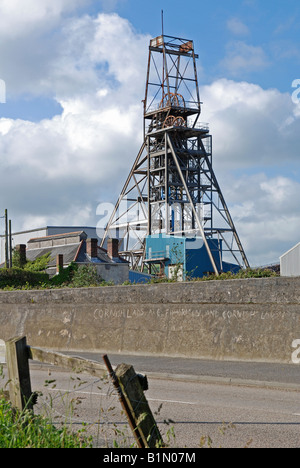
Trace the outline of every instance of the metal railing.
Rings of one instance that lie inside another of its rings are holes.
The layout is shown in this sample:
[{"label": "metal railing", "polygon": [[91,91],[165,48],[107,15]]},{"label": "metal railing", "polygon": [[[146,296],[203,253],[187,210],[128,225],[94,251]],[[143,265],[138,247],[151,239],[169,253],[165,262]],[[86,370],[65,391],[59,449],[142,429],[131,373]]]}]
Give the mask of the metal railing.
[{"label": "metal railing", "polygon": [[183,128],[201,130],[206,132],[209,131],[209,123],[197,122],[194,126],[194,122],[186,122],[185,126],[180,126],[176,125],[176,120],[174,125],[171,124],[167,126],[164,127],[164,124],[160,124],[155,127],[151,124],[146,128],[146,133],[148,134],[153,132],[160,131],[167,128]]},{"label": "metal railing", "polygon": [[164,258],[169,258],[169,257],[166,250],[155,251],[151,251],[151,249],[149,249],[148,253],[147,260],[154,260]]}]

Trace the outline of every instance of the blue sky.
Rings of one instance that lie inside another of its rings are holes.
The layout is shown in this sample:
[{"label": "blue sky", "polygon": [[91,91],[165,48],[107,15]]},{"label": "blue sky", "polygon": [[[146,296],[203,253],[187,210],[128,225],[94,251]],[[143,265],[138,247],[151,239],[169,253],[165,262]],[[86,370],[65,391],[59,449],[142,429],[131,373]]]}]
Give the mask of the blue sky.
[{"label": "blue sky", "polygon": [[281,254],[300,240],[300,210],[298,202],[300,193],[300,131],[300,61],[300,5],[298,1],[218,0],[205,1],[154,0],[147,2],[137,0],[0,0],[0,78],[6,84],[6,103],[0,103],[0,159],[2,179],[0,186],[1,213],[8,207],[15,230],[34,228],[45,225],[94,225],[98,222],[97,209],[100,203],[114,203],[139,149],[142,135],[142,101],[144,93],[149,39],[161,34],[161,12],[163,8],[165,34],[193,39],[199,56],[198,69],[201,98],[203,102],[203,121],[209,121],[214,143],[214,165],[217,176],[251,264],[256,265],[276,262]]},{"label": "blue sky", "polygon": [[164,21],[166,34],[194,39],[204,71],[204,82],[223,76],[229,77],[228,69],[221,65],[225,55],[236,50],[234,43],[240,41],[252,47],[261,49],[263,53],[261,67],[257,62],[257,67],[241,68],[234,71],[234,79],[247,79],[267,88],[276,87],[282,91],[289,91],[291,80],[297,75],[299,67],[300,6],[297,1],[263,0],[245,1],[229,0],[225,1],[213,0],[208,2],[196,0],[185,3],[179,0],[167,1],[142,2],[138,0],[120,2],[119,12],[131,21],[137,31],[154,34],[161,29],[160,10],[164,9]]},{"label": "blue sky", "polygon": [[[165,34],[193,39],[200,58],[201,67],[199,71],[200,85],[207,84],[218,78],[224,77],[256,83],[265,89],[276,88],[282,92],[292,93],[291,84],[299,75],[300,59],[300,4],[295,0],[266,0],[262,1],[254,0],[239,1],[235,0],[212,0],[208,2],[192,0],[184,8],[182,0],[154,0],[150,2],[144,2],[140,0],[99,1],[91,0],[71,12],[71,15],[87,14],[97,16],[100,12],[115,13],[129,20],[137,33],[155,36],[161,33],[161,11],[164,11],[164,26]],[[27,119],[35,121],[52,116],[61,111],[61,107],[52,99],[51,92],[46,96],[33,93],[16,94],[7,81],[7,101],[5,106],[1,106],[1,116]],[[1,69],[2,76],[5,80],[5,69]],[[23,4],[28,0],[18,0]]]}]

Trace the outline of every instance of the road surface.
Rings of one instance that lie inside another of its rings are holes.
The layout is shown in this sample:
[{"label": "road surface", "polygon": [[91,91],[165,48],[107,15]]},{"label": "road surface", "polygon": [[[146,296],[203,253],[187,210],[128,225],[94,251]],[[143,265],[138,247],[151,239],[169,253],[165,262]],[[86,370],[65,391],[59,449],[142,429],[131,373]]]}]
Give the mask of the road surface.
[{"label": "road surface", "polygon": [[[113,365],[123,362],[134,365],[136,372],[147,373],[149,386],[146,396],[164,439],[173,447],[182,448],[214,447],[231,448],[300,448],[300,367],[295,365],[206,361],[179,359],[110,355],[110,359]],[[102,447],[110,447],[114,442],[121,446],[129,447],[134,441],[125,417],[121,412],[120,403],[110,381],[105,378],[100,379],[82,374],[72,374],[47,366],[34,363],[31,366],[32,389],[41,392],[35,411],[50,413],[58,425],[63,421],[71,422],[75,431],[84,428],[87,434],[93,434],[95,446]],[[83,357],[101,360],[101,356],[79,354]]]}]

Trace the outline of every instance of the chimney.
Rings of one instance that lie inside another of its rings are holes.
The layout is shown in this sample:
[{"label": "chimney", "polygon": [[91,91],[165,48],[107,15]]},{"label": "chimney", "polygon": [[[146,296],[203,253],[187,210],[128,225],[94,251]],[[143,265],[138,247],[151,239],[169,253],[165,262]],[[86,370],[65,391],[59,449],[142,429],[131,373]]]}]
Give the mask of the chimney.
[{"label": "chimney", "polygon": [[20,267],[23,267],[26,263],[27,262],[26,255],[26,245],[22,244],[20,244],[15,247],[16,252],[20,253],[19,254],[19,259]]},{"label": "chimney", "polygon": [[86,252],[88,256],[92,258],[96,258],[98,255],[98,239],[97,239],[91,238],[93,239],[87,239],[86,242]]},{"label": "chimney", "polygon": [[63,269],[63,262],[64,262],[63,258],[63,254],[58,254],[56,257],[56,274],[59,274]]},{"label": "chimney", "polygon": [[107,244],[107,253],[110,259],[119,258],[119,240],[117,239],[108,239]]}]

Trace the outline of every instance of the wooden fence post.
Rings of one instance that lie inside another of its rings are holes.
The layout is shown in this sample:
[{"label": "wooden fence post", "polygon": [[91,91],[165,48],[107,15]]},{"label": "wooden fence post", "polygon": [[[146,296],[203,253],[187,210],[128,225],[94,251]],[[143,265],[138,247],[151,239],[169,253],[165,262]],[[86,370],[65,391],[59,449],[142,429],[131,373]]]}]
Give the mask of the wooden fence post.
[{"label": "wooden fence post", "polygon": [[33,408],[32,399],[31,383],[30,379],[28,347],[27,348],[26,337],[16,337],[6,342],[6,357],[9,380],[9,388],[10,400],[13,406],[14,407],[20,410]]},{"label": "wooden fence post", "polygon": [[124,364],[120,364],[116,369],[115,374],[118,380],[133,419],[137,430],[144,444],[145,448],[163,447],[163,441],[155,420],[143,391],[139,378],[132,366]]}]

